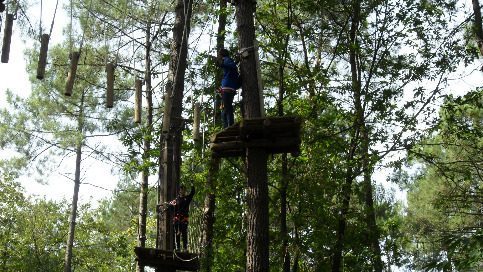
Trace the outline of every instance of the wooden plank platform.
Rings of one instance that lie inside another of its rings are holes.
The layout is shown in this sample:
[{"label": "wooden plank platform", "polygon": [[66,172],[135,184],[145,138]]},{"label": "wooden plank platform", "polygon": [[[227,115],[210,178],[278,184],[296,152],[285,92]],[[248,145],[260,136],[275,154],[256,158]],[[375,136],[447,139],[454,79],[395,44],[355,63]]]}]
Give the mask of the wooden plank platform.
[{"label": "wooden plank platform", "polygon": [[211,137],[211,148],[215,157],[238,157],[244,155],[246,148],[253,147],[264,148],[269,153],[290,153],[296,157],[300,152],[300,139],[301,119],[297,117],[267,117],[265,118],[249,119],[243,120],[217,133]]},{"label": "wooden plank platform", "polygon": [[135,247],[134,251],[135,251],[137,257],[136,259],[140,265],[145,266],[162,269],[169,271],[183,270],[184,271],[196,271],[200,269],[199,256],[195,254],[184,252],[179,252],[169,251],[153,248],[149,248]]}]

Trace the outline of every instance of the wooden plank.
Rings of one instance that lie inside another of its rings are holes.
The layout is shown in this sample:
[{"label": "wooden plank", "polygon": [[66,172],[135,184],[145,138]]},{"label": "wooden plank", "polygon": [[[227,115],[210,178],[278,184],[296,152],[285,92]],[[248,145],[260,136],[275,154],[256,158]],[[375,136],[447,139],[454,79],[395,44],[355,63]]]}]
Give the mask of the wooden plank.
[{"label": "wooden plank", "polygon": [[243,149],[244,147],[244,142],[242,141],[229,141],[231,142],[212,143],[210,145],[212,151],[217,152],[221,152],[225,150],[231,150],[236,149],[234,150]]},{"label": "wooden plank", "polygon": [[194,117],[193,124],[192,137],[194,141],[199,141],[201,137],[200,132],[200,124],[201,112],[200,103],[198,102],[196,102],[194,106]]},{"label": "wooden plank", "polygon": [[296,157],[300,152],[300,139],[301,119],[297,117],[269,117],[265,118],[245,119],[233,126],[215,134],[211,138],[211,142],[210,146],[215,157],[228,157],[243,156],[247,147],[264,148],[270,153],[291,153]]},{"label": "wooden plank", "polygon": [[183,252],[177,252],[158,249],[153,248],[149,248],[135,247],[134,250],[137,256],[137,260],[140,265],[156,268],[170,270],[176,270],[195,271],[199,270],[199,256],[195,254]]},{"label": "wooden plank", "polygon": [[49,34],[42,34],[41,39],[41,44],[37,69],[37,73],[36,78],[40,80],[44,79],[45,73],[46,64],[48,48],[49,40]]},{"label": "wooden plank", "polygon": [[11,41],[14,16],[13,14],[7,14],[6,16],[4,32],[2,48],[1,55],[1,62],[4,63],[8,63],[9,59]]},{"label": "wooden plank", "polygon": [[80,56],[80,51],[73,51],[71,55],[70,68],[67,79],[66,84],[66,86],[64,94],[66,96],[71,96],[72,94],[76,76],[77,68]]},{"label": "wooden plank", "polygon": [[213,157],[218,158],[235,157],[240,157],[244,155],[245,154],[245,150],[244,149],[242,150],[234,150],[219,152],[213,152]]},{"label": "wooden plank", "polygon": [[107,108],[111,108],[113,107],[114,99],[114,75],[115,65],[110,62],[106,64],[106,106]]},{"label": "wooden plank", "polygon": [[137,123],[141,123],[142,113],[142,80],[140,79],[136,79],[135,82],[135,95],[134,114],[134,122]]}]

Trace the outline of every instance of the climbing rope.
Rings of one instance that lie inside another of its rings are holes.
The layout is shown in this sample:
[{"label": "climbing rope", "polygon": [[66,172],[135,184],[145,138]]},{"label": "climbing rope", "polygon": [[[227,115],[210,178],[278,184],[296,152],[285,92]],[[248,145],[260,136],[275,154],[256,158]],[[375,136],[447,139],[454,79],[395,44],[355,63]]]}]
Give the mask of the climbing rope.
[{"label": "climbing rope", "polygon": [[[43,0],[41,0],[40,5],[39,29],[39,33],[38,35],[40,41],[42,34],[43,31],[42,26],[43,8]],[[50,39],[53,29],[55,19],[59,1],[57,0],[56,3],[53,16],[50,27],[49,34],[49,39]],[[17,9],[18,11],[18,7],[17,5]]]},{"label": "climbing rope", "polygon": [[54,24],[55,19],[58,6],[59,1],[58,0],[56,1],[56,5],[55,7],[53,16],[51,24],[49,33],[49,37],[51,37]]},{"label": "climbing rope", "polygon": [[[172,84],[172,90],[176,90],[175,89],[176,85],[176,80],[179,68],[180,58],[184,43],[185,37],[187,35],[186,32],[188,17],[187,12],[188,14],[188,9],[187,9],[185,1],[183,1],[184,19],[184,25],[182,34],[182,38],[179,51],[177,57],[177,62],[174,76]],[[188,0],[188,7],[190,6],[191,0]],[[174,96],[174,91],[173,91],[171,95],[173,98]]]}]

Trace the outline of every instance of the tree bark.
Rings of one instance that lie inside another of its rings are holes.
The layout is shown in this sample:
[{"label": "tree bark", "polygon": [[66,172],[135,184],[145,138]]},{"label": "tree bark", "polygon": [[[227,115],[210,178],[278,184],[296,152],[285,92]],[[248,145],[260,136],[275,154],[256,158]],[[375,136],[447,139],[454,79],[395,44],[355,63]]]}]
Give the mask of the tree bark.
[{"label": "tree bark", "polygon": [[288,164],[287,155],[285,152],[282,156],[282,178],[280,192],[280,233],[282,240],[281,253],[283,257],[283,272],[290,272],[290,253],[288,249],[288,241],[287,218],[287,202],[288,180]]},{"label": "tree bark", "polygon": [[[72,272],[72,264],[73,246],[75,234],[75,230],[77,214],[78,199],[80,183],[80,176],[82,153],[83,138],[77,142],[76,151],[75,173],[74,180],[74,189],[72,203],[70,219],[69,225],[69,229],[64,262],[64,272]],[[83,136],[83,132],[84,122],[83,123],[84,114],[83,108],[84,102],[84,92],[81,97],[80,110],[78,120],[77,129]]]},{"label": "tree bark", "polygon": [[[145,166],[150,159],[151,141],[151,136],[153,121],[153,110],[151,78],[151,62],[150,58],[151,50],[151,23],[148,21],[146,28],[146,35],[145,42],[146,40],[145,57],[145,76],[144,78],[146,86],[147,104],[147,112],[146,131],[144,137],[143,163],[144,165],[142,171],[139,210],[139,223],[138,246],[141,247],[145,247],[146,241],[146,230],[147,212],[148,190],[149,166]],[[137,271],[144,271],[144,267],[139,265],[138,264]]]},{"label": "tree bark", "polygon": [[247,164],[247,181],[248,185],[247,196],[248,209],[247,218],[247,271],[255,272],[269,271],[269,261],[268,216],[268,195],[267,172],[267,154],[265,150],[261,148],[248,148],[246,152]]},{"label": "tree bark", "polygon": [[[163,130],[166,129],[166,133],[163,137],[164,142],[162,151],[163,155],[163,169],[160,200],[161,203],[166,202],[176,197],[176,186],[179,182],[180,173],[181,155],[182,130],[183,126],[182,115],[182,104],[184,88],[184,80],[187,61],[188,43],[188,39],[190,31],[190,23],[192,11],[192,0],[178,0],[176,5],[175,16],[175,22],[173,28],[173,38],[171,46],[171,57],[169,66],[168,79],[166,86],[166,92],[171,94],[170,99],[169,108],[165,107],[165,114],[169,114],[168,120],[168,124],[163,124]],[[160,235],[164,238],[161,247],[166,250],[172,250],[174,247],[174,229],[168,212],[164,216],[162,226],[160,226]]]},{"label": "tree bark", "polygon": [[[283,257],[283,272],[290,272],[290,253],[288,249],[288,241],[287,218],[287,199],[288,183],[289,179],[288,174],[288,161],[287,154],[283,152],[282,157],[281,164],[282,173],[280,191],[280,235],[282,238],[281,253]],[[279,55],[280,62],[279,69],[279,94],[277,103],[278,113],[279,117],[284,115],[284,109],[283,104],[285,92],[284,75],[289,37],[288,33],[285,38],[285,44],[284,49]],[[290,0],[289,2],[288,13],[288,17],[287,28],[290,29],[291,27],[290,12]]]},{"label": "tree bark", "polygon": [[383,263],[381,257],[381,251],[379,243],[379,232],[376,220],[374,205],[374,197],[372,187],[372,166],[370,165],[369,146],[369,134],[365,123],[361,126],[362,142],[362,152],[363,162],[362,160],[364,176],[363,181],[363,188],[365,196],[366,212],[366,217],[368,236],[370,245],[372,249],[372,260],[373,268],[375,272],[383,272]]},{"label": "tree bark", "polygon": [[[227,4],[227,0],[219,0],[220,10],[218,18],[218,24],[217,35],[216,46],[217,54],[220,49],[224,48],[225,37],[227,20],[227,10],[226,12]],[[213,124],[216,126],[221,126],[221,112],[218,105],[221,105],[221,98],[219,95],[215,95],[214,106],[214,117]],[[222,69],[218,69],[215,75],[215,80],[216,88],[220,87],[221,81],[222,81],[223,73]]]},{"label": "tree bark", "polygon": [[483,55],[483,28],[481,14],[481,7],[479,3],[479,0],[472,0],[472,2],[474,13],[475,19],[474,23],[474,27],[477,43],[481,54]]},{"label": "tree bark", "polygon": [[208,272],[212,271],[213,257],[213,241],[214,233],[213,228],[215,220],[215,214],[214,216],[216,195],[215,193],[216,189],[215,183],[218,171],[219,171],[220,159],[218,158],[212,157],[210,163],[206,184],[208,191],[207,196],[206,194],[204,205],[203,220],[202,249],[203,247],[201,262],[201,271]]},{"label": "tree bark", "polygon": [[[206,187],[209,189],[204,202],[202,243],[201,271],[208,272],[212,271],[213,259],[213,244],[214,230],[213,230],[215,218],[214,211],[215,211],[216,189],[215,183],[217,174],[220,166],[220,159],[218,158],[212,157],[206,182]],[[217,54],[224,46],[226,25],[227,21],[227,11],[226,13],[227,4],[227,0],[220,0],[219,2],[220,10],[218,18],[218,24],[216,46]],[[217,126],[221,125],[221,119],[219,107],[221,103],[221,97],[215,94],[213,124]],[[215,75],[215,82],[217,88],[219,83],[220,85],[223,75],[222,70],[218,69]]]},{"label": "tree bark", "polygon": [[[248,205],[247,220],[247,262],[246,267],[247,271],[269,271],[268,205],[267,162],[267,154],[264,148],[251,147],[246,149],[247,181],[247,201]],[[244,118],[247,119],[261,117],[260,93],[261,91],[258,87],[256,62],[254,46],[255,35],[254,20],[254,14],[256,10],[256,2],[251,0],[239,0],[236,5],[236,11],[237,31],[239,35],[239,45],[240,51],[245,52],[247,56],[241,60],[240,64],[241,76],[244,79],[242,83],[242,94],[244,102]]]}]

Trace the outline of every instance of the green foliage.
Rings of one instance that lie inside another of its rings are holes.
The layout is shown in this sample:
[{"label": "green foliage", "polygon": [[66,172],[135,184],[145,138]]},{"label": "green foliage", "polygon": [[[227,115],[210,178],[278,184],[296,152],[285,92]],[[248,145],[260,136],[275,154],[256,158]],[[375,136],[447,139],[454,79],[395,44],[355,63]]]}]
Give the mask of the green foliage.
[{"label": "green foliage", "polygon": [[411,227],[412,239],[417,245],[423,244],[412,251],[416,266],[427,270],[454,267],[458,270],[468,270],[475,269],[481,265],[482,255],[481,230],[479,226],[481,219],[481,193],[483,182],[479,173],[482,166],[477,162],[481,161],[481,148],[482,138],[481,129],[483,117],[482,90],[476,90],[463,97],[454,99],[449,98],[440,111],[441,120],[436,128],[435,135],[422,142],[412,150],[413,155],[423,166],[419,175],[410,188],[408,199],[408,221]]},{"label": "green foliage", "polygon": [[19,183],[3,177],[0,180],[0,198],[1,202],[0,209],[0,269],[3,271],[50,271],[61,270],[63,262],[63,250],[64,238],[67,228],[67,210],[64,204],[40,199],[29,199],[24,196],[23,189]]},{"label": "green foliage", "polygon": [[[394,198],[391,192],[373,185],[379,241],[386,267],[409,265],[412,269],[425,270],[454,268],[465,272],[481,264],[481,230],[477,229],[481,194],[482,107],[481,89],[460,98],[449,97],[441,110],[439,120],[430,118],[448,76],[461,62],[470,63],[476,55],[470,52],[460,33],[466,29],[455,12],[459,12],[457,1],[333,1],[266,0],[257,2],[256,25],[259,44],[267,115],[297,115],[303,119],[301,155],[288,160],[288,176],[283,177],[280,154],[271,156],[269,162],[270,230],[270,266],[273,271],[282,271],[282,242],[287,238],[292,267],[304,271],[330,271],[339,220],[346,220],[343,256],[343,271],[372,271],[374,251],[370,246],[362,168],[365,159],[371,175],[395,151],[412,148],[410,154],[423,167],[412,185],[403,171],[393,176],[391,181],[409,187],[407,212]],[[172,4],[158,1],[74,1],[74,17],[81,27],[68,34],[74,39],[73,49],[84,41],[74,94],[69,98],[62,96],[69,65],[70,44],[51,46],[45,81],[38,81],[33,78],[37,57],[36,49],[27,52],[33,87],[32,95],[25,99],[8,93],[11,110],[0,111],[0,149],[17,151],[10,159],[1,161],[0,208],[0,271],[61,271],[67,224],[68,204],[26,197],[14,179],[22,174],[27,162],[36,162],[30,171],[46,174],[78,143],[95,148],[90,155],[121,163],[126,178],[111,196],[96,207],[84,205],[80,208],[74,253],[74,268],[79,271],[135,271],[133,248],[136,244],[139,200],[138,183],[132,181],[140,171],[156,174],[160,152],[159,114],[155,112],[154,125],[133,124],[131,99],[134,79],[144,68],[144,38],[148,25],[152,31],[152,74],[156,82],[155,95],[161,100],[157,87],[164,84],[164,70],[173,53],[168,51]],[[208,135],[220,129],[212,125],[214,88],[219,84],[212,80],[216,68],[209,57],[214,47],[190,37],[190,72],[186,78],[186,106],[200,100],[204,115],[205,143],[194,143],[190,140],[189,123],[183,133],[181,183],[195,186],[197,190],[192,207],[193,220],[190,225],[190,238],[199,240],[203,200],[209,189],[205,185],[209,166]],[[213,272],[245,270],[246,220],[244,162],[240,159],[223,160],[215,186],[216,200]],[[116,108],[104,111],[104,65],[106,61],[116,61]],[[214,0],[194,7],[200,13],[193,18],[193,33],[206,33],[218,14]],[[156,227],[155,210],[156,192],[150,183],[148,210],[148,246],[154,247]],[[280,201],[283,178],[287,178],[287,237],[281,235]],[[127,151],[111,150],[95,137],[99,132],[117,136]],[[234,51],[234,7],[230,5],[225,11],[229,17],[226,46]],[[351,41],[350,26],[354,19],[354,5],[361,3],[360,22],[355,39]],[[362,124],[368,132],[369,154],[365,157],[361,132]],[[340,210],[346,197],[350,197],[348,214],[342,219]],[[356,77],[350,70],[349,52],[356,55]],[[187,106],[182,118],[192,119],[191,108]],[[143,143],[146,139],[151,142],[152,151],[146,152]],[[352,182],[350,190],[344,190],[348,179]],[[402,164],[399,160],[388,166]],[[163,103],[154,106],[163,109]]]}]

